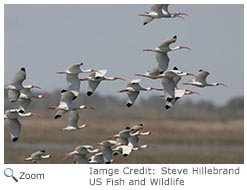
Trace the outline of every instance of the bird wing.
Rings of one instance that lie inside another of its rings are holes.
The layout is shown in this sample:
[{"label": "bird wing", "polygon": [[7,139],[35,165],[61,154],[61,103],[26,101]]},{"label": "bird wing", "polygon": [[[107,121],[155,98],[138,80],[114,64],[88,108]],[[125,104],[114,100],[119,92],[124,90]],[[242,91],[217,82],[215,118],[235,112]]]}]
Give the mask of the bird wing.
[{"label": "bird wing", "polygon": [[30,88],[24,88],[20,90],[20,94],[19,98],[27,98],[25,99],[30,98],[31,98],[35,95],[33,95]]},{"label": "bird wing", "polygon": [[74,163],[77,164],[88,164],[89,162],[85,155],[76,154],[75,156],[74,154]]},{"label": "bird wing", "polygon": [[129,91],[128,93],[127,91],[128,98],[127,103],[134,104],[134,103],[138,96],[140,92],[138,91]]},{"label": "bird wing", "polygon": [[131,153],[132,149],[132,147],[127,145],[123,145],[119,147],[122,149],[122,155],[129,155]]},{"label": "bird wing", "polygon": [[74,92],[68,91],[63,92],[61,93],[60,102],[63,102],[67,104],[71,104],[71,103],[76,96],[72,93]]},{"label": "bird wing", "polygon": [[18,99],[20,95],[20,91],[11,89],[8,89],[8,97],[10,102],[16,102]]},{"label": "bird wing", "polygon": [[144,20],[144,24],[147,24],[154,20],[154,18],[152,17],[146,17]]},{"label": "bird wing", "polygon": [[67,114],[67,110],[63,110],[62,109],[58,110],[55,114],[55,117],[60,117],[64,115],[66,112]]},{"label": "bird wing", "polygon": [[81,72],[80,66],[84,64],[81,63],[79,64],[73,64],[69,66],[68,65],[68,69],[71,73],[72,74],[77,74]]},{"label": "bird wing", "polygon": [[175,94],[175,88],[176,86],[173,80],[173,78],[166,78],[166,77],[162,79],[162,83],[164,90],[166,100],[168,98],[173,98]]},{"label": "bird wing", "polygon": [[78,96],[80,89],[80,81],[78,75],[79,74],[68,74],[67,73],[66,78],[68,85],[68,90],[72,91],[74,94],[74,95]]},{"label": "bird wing", "polygon": [[140,146],[137,144],[139,140],[139,139],[138,135],[133,135],[135,136],[131,136],[128,138],[129,144],[127,145],[133,148],[136,148]]},{"label": "bird wing", "polygon": [[98,72],[95,72],[95,78],[98,77],[104,77],[107,72],[106,68],[105,70],[98,70]]},{"label": "bird wing", "polygon": [[127,145],[128,143],[127,139],[123,138],[116,137],[118,138],[114,139],[116,140],[117,144],[122,144]]},{"label": "bird wing", "polygon": [[185,94],[186,90],[184,89],[176,89],[175,92],[175,98],[182,98]]},{"label": "bird wing", "polygon": [[169,4],[163,4],[161,8],[161,11],[163,15],[169,15],[170,14],[168,10],[168,8]]},{"label": "bird wing", "polygon": [[10,137],[11,135],[11,140],[13,140],[15,138],[19,138],[21,129],[21,124],[17,118],[13,119],[8,119],[8,123],[7,126],[9,131]]},{"label": "bird wing", "polygon": [[163,6],[163,4],[153,4],[150,9],[150,12],[153,12],[151,11],[156,12],[160,12],[160,11]]},{"label": "bird wing", "polygon": [[131,85],[136,84],[141,82],[141,79],[133,79],[135,80],[131,80],[127,86],[127,87],[131,87]]},{"label": "bird wing", "polygon": [[204,84],[205,82],[206,84],[206,78],[209,74],[209,72],[205,71],[202,70],[201,72],[200,70],[195,80],[199,82]]},{"label": "bird wing", "polygon": [[111,162],[112,158],[112,154],[113,152],[111,148],[105,148],[103,152],[103,158],[105,163],[110,162]]},{"label": "bird wing", "polygon": [[173,78],[174,83],[175,87],[176,89],[177,87],[177,85],[180,80],[181,80],[181,76],[177,76]]},{"label": "bird wing", "polygon": [[160,49],[164,49],[167,50],[167,48],[168,48],[170,44],[175,43],[177,39],[177,36],[173,36],[173,37],[169,39],[162,42],[159,46]]},{"label": "bird wing", "polygon": [[31,160],[40,160],[42,155],[44,155],[44,152],[38,151],[33,153],[32,153],[30,157],[33,159]]},{"label": "bird wing", "polygon": [[150,76],[155,76],[159,75],[159,73],[160,69],[157,67],[153,68],[149,73]]},{"label": "bird wing", "polygon": [[21,98],[19,98],[18,101],[19,105],[19,109],[24,111],[25,112],[30,104],[31,103],[31,99]]},{"label": "bird wing", "polygon": [[78,126],[79,114],[77,110],[71,110],[69,114],[69,117],[67,122],[67,126],[71,126],[77,128],[78,128]]},{"label": "bird wing", "polygon": [[90,163],[104,164],[103,153],[101,152],[99,153],[97,153],[90,157]]},{"label": "bird wing", "polygon": [[101,81],[92,80],[88,80],[88,87],[87,91],[90,92],[94,92],[100,83]]},{"label": "bird wing", "polygon": [[174,106],[178,99],[182,98],[184,95],[186,90],[184,89],[176,89],[175,91],[175,95],[173,99],[172,100],[168,102],[167,100],[165,103],[165,107],[168,109]]},{"label": "bird wing", "polygon": [[158,63],[158,67],[160,71],[166,71],[169,65],[169,62],[170,60],[167,54],[168,53],[156,53],[155,56],[156,56],[156,60]]},{"label": "bird wing", "polygon": [[14,85],[18,84],[22,84],[22,83],[26,78],[26,73],[24,68],[23,68],[19,70],[14,77],[11,84]]}]

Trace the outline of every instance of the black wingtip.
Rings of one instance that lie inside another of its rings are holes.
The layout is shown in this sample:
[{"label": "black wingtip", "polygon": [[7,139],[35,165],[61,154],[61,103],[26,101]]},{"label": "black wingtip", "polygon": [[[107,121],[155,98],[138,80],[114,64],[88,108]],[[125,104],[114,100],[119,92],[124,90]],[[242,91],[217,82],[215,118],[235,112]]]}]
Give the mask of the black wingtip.
[{"label": "black wingtip", "polygon": [[127,107],[130,107],[134,104],[129,103],[126,104]]},{"label": "black wingtip", "polygon": [[124,157],[127,157],[129,155],[127,154],[123,154]]},{"label": "black wingtip", "polygon": [[63,93],[68,91],[64,89],[59,92]]},{"label": "black wingtip", "polygon": [[91,91],[87,92],[87,96],[91,96],[93,93],[94,92],[89,92]]},{"label": "black wingtip", "polygon": [[202,72],[204,70],[200,69],[199,72]]},{"label": "black wingtip", "polygon": [[75,96],[71,99],[74,100],[78,97],[76,96]]},{"label": "black wingtip", "polygon": [[124,129],[129,130],[131,128],[128,126]]},{"label": "black wingtip", "polygon": [[113,156],[117,156],[118,154],[119,153],[115,152],[114,151]]},{"label": "black wingtip", "polygon": [[19,110],[19,113],[23,114],[24,112],[24,110]]},{"label": "black wingtip", "polygon": [[44,153],[45,153],[45,150],[39,150]]},{"label": "black wingtip", "polygon": [[174,98],[167,98],[166,101],[171,102],[173,99]]},{"label": "black wingtip", "polygon": [[105,162],[105,164],[110,164],[111,162],[112,161],[109,161]]},{"label": "black wingtip", "polygon": [[176,35],[172,37],[175,39],[177,39],[177,35]]},{"label": "black wingtip", "polygon": [[178,68],[176,66],[172,69],[174,70],[178,70]]},{"label": "black wingtip", "polygon": [[167,109],[171,108],[171,106],[167,105],[164,107]]},{"label": "black wingtip", "polygon": [[145,22],[142,24],[145,25],[149,23]]},{"label": "black wingtip", "polygon": [[55,115],[54,118],[57,119],[61,117],[61,115]]},{"label": "black wingtip", "polygon": [[23,66],[20,70],[24,72],[26,72],[25,68]]},{"label": "black wingtip", "polygon": [[20,138],[16,137],[15,137],[11,140],[14,142],[15,142]]}]

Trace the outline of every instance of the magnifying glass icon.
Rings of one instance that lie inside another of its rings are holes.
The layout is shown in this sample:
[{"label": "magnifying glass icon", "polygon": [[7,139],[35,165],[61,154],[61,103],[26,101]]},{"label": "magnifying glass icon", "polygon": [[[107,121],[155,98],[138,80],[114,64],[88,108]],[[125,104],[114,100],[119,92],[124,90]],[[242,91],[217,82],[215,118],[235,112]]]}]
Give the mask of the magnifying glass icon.
[{"label": "magnifying glass icon", "polygon": [[7,177],[11,177],[17,182],[18,182],[17,177],[16,179],[13,175],[13,170],[10,168],[6,168],[4,171],[4,175]]}]

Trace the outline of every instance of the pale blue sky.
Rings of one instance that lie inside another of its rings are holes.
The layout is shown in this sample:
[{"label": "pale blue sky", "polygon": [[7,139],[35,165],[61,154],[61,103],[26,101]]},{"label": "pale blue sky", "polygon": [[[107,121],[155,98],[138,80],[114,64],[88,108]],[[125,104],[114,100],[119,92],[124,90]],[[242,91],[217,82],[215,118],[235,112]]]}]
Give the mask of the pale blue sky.
[{"label": "pale blue sky", "polygon": [[[143,48],[153,48],[159,45],[161,41],[177,35],[178,39],[174,45],[185,45],[191,47],[192,51],[184,50],[169,53],[170,59],[170,70],[174,65],[185,71],[191,72],[196,74],[199,69],[209,70],[208,82],[222,82],[228,85],[228,88],[222,87],[201,88],[187,87],[200,93],[200,96],[192,96],[196,100],[210,100],[216,103],[223,104],[232,97],[244,94],[244,5],[170,5],[171,12],[179,11],[188,13],[190,16],[183,19],[162,19],[156,20],[145,26],[142,25],[144,18],[137,16],[138,14],[149,10],[150,5],[5,5],[5,57],[4,78],[5,84],[10,83],[14,75],[20,67],[26,67],[28,77],[24,84],[32,83],[39,85],[42,89],[47,90],[66,88],[65,77],[54,73],[58,70],[65,69],[68,65],[82,61],[86,65],[82,68],[108,69],[108,76],[120,76],[130,80],[135,78],[134,73],[142,73],[156,66],[155,54],[148,52],[143,52]],[[108,82],[102,83],[97,92],[104,95],[112,94],[118,97],[127,98],[123,95],[117,94],[116,91],[125,87],[128,82],[117,81],[112,83]],[[161,87],[161,81],[144,79],[141,83],[145,86]],[[159,93],[142,93],[142,98]],[[80,91],[85,92],[86,83],[82,83]],[[180,83],[179,88],[185,87]],[[190,77],[182,81],[190,80]],[[82,77],[87,75],[81,73]]]}]

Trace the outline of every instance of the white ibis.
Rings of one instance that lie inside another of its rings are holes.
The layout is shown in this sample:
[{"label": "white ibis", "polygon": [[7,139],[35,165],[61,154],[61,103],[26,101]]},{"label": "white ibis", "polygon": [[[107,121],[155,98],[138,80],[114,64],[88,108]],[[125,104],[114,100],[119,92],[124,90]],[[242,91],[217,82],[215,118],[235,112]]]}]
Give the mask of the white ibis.
[{"label": "white ibis", "polygon": [[39,95],[33,93],[32,91],[31,93],[31,88],[26,88],[26,87],[20,90],[20,95],[18,99],[19,109],[24,111],[25,112],[30,104],[32,99],[34,98],[39,99],[43,99],[48,97],[46,96],[41,94],[37,94]]},{"label": "white ibis", "polygon": [[114,151],[113,155],[115,156],[120,153],[124,156],[128,156],[131,153],[133,146],[129,146],[129,139],[130,139],[135,136],[140,134],[140,130],[144,129],[143,128],[143,124],[139,124],[131,127],[127,127],[123,130],[119,131],[118,134],[113,136],[113,137],[117,142],[121,144],[122,145],[117,146],[114,150]]},{"label": "white ibis", "polygon": [[20,94],[20,90],[24,88],[39,88],[38,86],[32,85],[23,85],[23,81],[26,79],[26,70],[23,66],[15,75],[13,80],[12,80],[11,84],[10,84],[5,87],[8,91],[8,97],[10,102],[16,102],[18,99]]},{"label": "white ibis", "polygon": [[120,144],[116,142],[118,141],[112,140],[106,140],[102,141],[100,144],[99,142],[100,148],[101,153],[102,151],[104,162],[105,164],[109,164],[112,163],[113,150],[113,146],[119,145]]},{"label": "white ibis", "polygon": [[58,106],[50,106],[49,109],[53,109],[57,110],[56,114],[55,114],[54,118],[57,119],[64,115],[64,114],[70,110],[85,109],[94,109],[93,107],[84,105],[78,105],[72,101],[77,97],[70,91],[66,90],[62,90],[61,92],[61,96],[60,101]]},{"label": "white ibis", "polygon": [[177,37],[176,35],[172,37],[172,38],[165,41],[160,44],[159,47],[150,49],[145,49],[142,51],[148,51],[155,52],[156,60],[158,63],[158,67],[160,71],[160,73],[162,73],[168,69],[170,59],[169,58],[167,54],[167,53],[171,51],[175,51],[181,49],[189,49],[190,51],[190,48],[185,46],[177,46],[173,48],[169,46],[171,45],[169,44],[175,43],[177,39]]},{"label": "white ibis", "polygon": [[51,155],[47,154],[46,156],[45,154],[45,150],[40,150],[36,152],[35,152],[30,155],[30,157],[28,157],[24,160],[27,161],[33,161],[31,162],[35,163],[43,159],[47,159],[51,157]]},{"label": "white ibis", "polygon": [[146,18],[143,24],[144,25],[145,25],[149,23],[155,19],[164,18],[174,18],[178,17],[184,19],[184,17],[180,15],[183,15],[188,16],[188,14],[180,12],[172,13],[169,12],[168,9],[169,4],[154,4],[153,6],[152,4],[150,11],[148,12],[142,13],[144,14],[139,14],[139,16],[147,17]]},{"label": "white ibis", "polygon": [[34,116],[38,116],[40,115],[32,112],[24,113],[24,111],[23,110],[15,109],[10,109],[5,111],[4,119],[7,119],[7,125],[11,139],[14,142],[16,142],[19,138],[21,130],[21,124],[19,120],[17,119],[20,117],[27,117]]},{"label": "white ibis", "polygon": [[89,145],[80,145],[76,147],[75,147],[74,151],[71,152],[65,155],[67,156],[63,159],[65,160],[73,156],[74,156],[74,163],[77,164],[88,164],[89,162],[88,157],[87,159],[87,154],[91,153],[95,153],[99,151],[99,150],[94,148],[93,146]]},{"label": "white ibis", "polygon": [[217,86],[221,85],[226,87],[228,86],[222,83],[216,82],[212,83],[208,83],[206,79],[209,74],[209,72],[204,70],[199,70],[199,72],[195,79],[194,79],[191,81],[189,81],[182,84],[189,85],[191,85],[199,87],[215,86]]},{"label": "white ibis", "polygon": [[69,117],[67,123],[67,127],[66,127],[60,130],[65,131],[73,131],[81,129],[87,127],[87,125],[85,124],[79,126],[78,123],[79,117],[80,119],[79,114],[77,110],[71,110],[69,114]]},{"label": "white ibis", "polygon": [[78,74],[66,74],[66,80],[68,84],[68,90],[72,92],[76,97],[79,95],[80,89],[80,80],[78,76]]},{"label": "white ibis", "polygon": [[83,81],[87,80],[88,82],[88,84],[87,95],[90,96],[92,95],[100,83],[100,82],[104,80],[107,81],[124,80],[125,82],[125,79],[118,77],[109,77],[105,76],[105,75],[107,71],[108,70],[97,70],[99,71],[92,72],[88,78],[82,78],[79,80]]},{"label": "white ibis", "polygon": [[165,100],[169,102],[172,101],[173,98],[175,98],[175,88],[177,87],[177,83],[181,80],[181,76],[177,73],[173,71],[169,70],[171,71],[165,71],[164,73],[157,76],[153,77],[154,79],[161,78],[162,78],[162,83],[164,92]]},{"label": "white ibis", "polygon": [[146,91],[157,90],[161,90],[159,89],[150,87],[146,88],[141,87],[139,83],[141,82],[141,79],[134,79],[136,80],[132,80],[128,83],[127,88],[126,88],[117,92],[121,93],[126,92],[127,92],[128,97],[126,106],[129,107],[131,107],[134,103],[137,98],[138,94],[139,96],[140,91]]},{"label": "white ibis", "polygon": [[113,137],[123,140],[121,141],[126,143],[119,146],[117,146],[114,150],[114,155],[116,155],[119,153],[120,153],[124,156],[129,156],[132,151],[133,150],[137,150],[144,149],[148,147],[148,145],[140,145],[138,144],[139,138],[139,136],[143,136],[150,135],[152,131],[142,132],[139,130],[143,129],[142,125],[137,125],[130,128],[127,128],[124,130],[129,132],[127,134],[126,131],[123,135],[123,133],[121,134],[122,131],[121,131],[116,135]]},{"label": "white ibis", "polygon": [[80,68],[83,64],[84,63],[81,63],[77,64],[73,64],[69,66],[68,67],[66,70],[62,71],[55,72],[58,74],[66,74],[66,80],[68,84],[68,90],[72,91],[76,97],[79,95],[80,87],[80,83],[79,76],[77,76],[81,73],[87,73],[96,72],[96,70],[92,69],[83,70]]},{"label": "white ibis", "polygon": [[[186,89],[175,89],[175,98],[173,98],[170,102],[166,101],[165,104],[165,108],[168,109],[169,109],[174,106],[174,105],[177,101],[178,100],[184,96],[184,95],[199,94],[199,93]],[[162,95],[161,97],[163,97]]]}]

